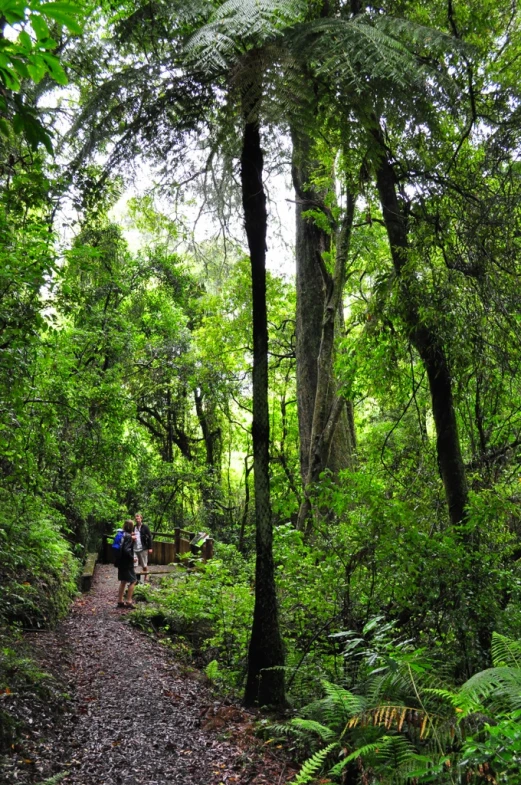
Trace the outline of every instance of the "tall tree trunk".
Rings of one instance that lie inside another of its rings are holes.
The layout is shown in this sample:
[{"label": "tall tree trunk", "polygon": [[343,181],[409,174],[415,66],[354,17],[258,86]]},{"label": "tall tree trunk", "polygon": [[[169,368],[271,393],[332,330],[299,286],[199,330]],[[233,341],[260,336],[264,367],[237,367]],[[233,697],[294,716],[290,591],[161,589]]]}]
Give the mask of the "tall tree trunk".
[{"label": "tall tree trunk", "polygon": [[308,467],[303,500],[299,510],[297,528],[310,530],[311,494],[313,484],[317,482],[322,471],[326,468],[338,421],[345,408],[345,400],[332,391],[332,368],[335,334],[335,327],[338,321],[338,313],[344,289],[347,262],[354,214],[355,197],[349,192],[345,215],[337,240],[335,268],[333,276],[328,277],[327,295],[321,331],[321,339],[317,362],[317,381],[310,444]]},{"label": "tall tree trunk", "polygon": [[223,515],[219,505],[222,496],[221,481],[221,430],[215,422],[215,408],[212,402],[206,406],[202,391],[195,389],[194,393],[195,407],[205,446],[205,469],[200,482],[200,488],[206,523],[211,530],[221,527],[223,523]]},{"label": "tall tree trunk", "polygon": [[437,457],[446,497],[450,520],[455,526],[463,522],[468,498],[468,490],[464,465],[461,452],[452,387],[452,380],[449,365],[441,339],[432,328],[422,323],[417,302],[408,284],[407,275],[404,269],[408,256],[408,235],[407,222],[397,194],[396,180],[381,128],[379,124],[371,130],[378,147],[378,159],[376,180],[394,268],[400,283],[405,318],[409,331],[411,341],[420,356],[427,373],[432,403],[432,408],[437,438]]},{"label": "tall tree trunk", "polygon": [[[296,197],[296,331],[297,397],[300,445],[300,461],[302,484],[306,484],[308,478],[312,430],[318,379],[318,362],[322,333],[322,327],[328,305],[327,277],[324,273],[323,255],[331,248],[331,234],[319,227],[313,219],[305,215],[307,211],[319,210],[328,215],[323,194],[309,186],[314,166],[310,159],[310,140],[293,132],[293,159],[292,174]],[[354,435],[346,408],[342,407],[336,424],[326,467],[336,473],[350,464]],[[333,405],[336,393],[332,364],[329,370],[329,404]]]},{"label": "tall tree trunk", "polygon": [[268,360],[268,336],[266,290],[266,232],[267,224],[266,199],[263,184],[263,156],[261,148],[259,123],[250,118],[250,111],[244,111],[245,121],[241,166],[241,181],[245,226],[250,254],[252,278],[253,332],[253,415],[252,434],[253,442],[256,532],[256,568],[255,601],[251,637],[248,654],[248,672],[244,700],[246,705],[261,705],[282,706],[285,702],[284,654],[279,627],[272,547],[272,518],[270,498],[269,459]]}]

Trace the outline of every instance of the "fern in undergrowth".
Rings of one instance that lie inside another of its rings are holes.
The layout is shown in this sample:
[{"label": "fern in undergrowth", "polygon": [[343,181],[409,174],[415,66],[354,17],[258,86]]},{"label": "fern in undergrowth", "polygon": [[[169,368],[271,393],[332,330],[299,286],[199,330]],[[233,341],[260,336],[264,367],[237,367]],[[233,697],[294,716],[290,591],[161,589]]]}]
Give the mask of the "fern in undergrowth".
[{"label": "fern in undergrowth", "polygon": [[362,634],[368,636],[369,640],[347,633],[346,656],[350,659],[353,690],[324,680],[322,684],[325,695],[302,709],[301,716],[290,721],[285,732],[294,734],[301,742],[307,738],[307,746],[312,752],[298,776],[308,776],[310,771],[319,772],[335,782],[342,782],[346,776],[357,782],[400,783],[407,785],[423,782],[452,783],[452,775],[447,763],[450,749],[461,743],[461,731],[453,702],[444,693],[431,663],[425,659],[423,649],[413,650],[408,642],[393,642],[394,629],[377,621],[376,626],[368,625]]},{"label": "fern in undergrowth", "polygon": [[521,643],[497,634],[493,635],[492,650],[494,667],[476,674],[457,690],[446,687],[421,649],[412,650],[410,644],[392,642],[388,630],[379,636],[372,631],[373,641],[351,636],[346,645],[346,653],[359,664],[353,670],[353,689],[323,681],[324,697],[303,708],[299,716],[285,725],[273,726],[274,732],[293,735],[312,752],[294,781],[295,785],[314,782],[320,774],[340,783],[349,775],[350,781],[402,785],[473,783],[491,782],[521,785]]},{"label": "fern in undergrowth", "polygon": [[338,746],[337,742],[333,742],[317,752],[304,763],[298,775],[293,781],[294,785],[305,785],[308,783],[312,782],[315,777],[322,769],[327,758],[333,750],[335,750]]},{"label": "fern in undergrowth", "polygon": [[514,641],[500,634],[493,632],[492,637],[491,651],[493,663],[495,667],[500,667],[505,666],[515,668],[521,668],[521,641]]},{"label": "fern in undergrowth", "polygon": [[521,709],[521,641],[514,641],[497,633],[493,633],[491,649],[494,667],[481,671],[470,678],[461,688],[459,692],[459,699],[467,701],[469,705],[483,706],[491,712],[503,712]]},{"label": "fern in undergrowth", "polygon": [[325,697],[313,702],[303,709],[303,715],[306,717],[314,717],[338,731],[354,716],[362,714],[366,707],[366,702],[363,696],[355,694],[340,686],[324,680],[322,686],[325,693]]},{"label": "fern in undergrowth", "polygon": [[316,721],[309,719],[299,718],[295,718],[290,721],[291,728],[296,729],[301,731],[303,735],[316,734],[324,741],[329,742],[333,741],[337,735],[331,728]]},{"label": "fern in undergrowth", "polygon": [[485,704],[495,711],[515,709],[521,708],[521,668],[505,667],[491,668],[476,674],[463,685],[460,691],[460,695],[468,698],[470,702],[474,701],[477,704]]}]

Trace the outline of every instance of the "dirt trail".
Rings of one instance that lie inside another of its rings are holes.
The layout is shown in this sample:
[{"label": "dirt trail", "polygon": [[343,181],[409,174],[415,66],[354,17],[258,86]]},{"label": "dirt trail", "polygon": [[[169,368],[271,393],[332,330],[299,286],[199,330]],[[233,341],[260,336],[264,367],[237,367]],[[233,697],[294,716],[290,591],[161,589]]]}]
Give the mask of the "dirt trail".
[{"label": "dirt trail", "polygon": [[277,785],[287,782],[290,774],[283,762],[270,755],[248,731],[251,718],[237,707],[221,707],[215,702],[206,686],[196,679],[187,677],[171,658],[168,649],[126,624],[127,611],[116,609],[117,582],[115,569],[110,565],[97,565],[92,591],[76,602],[70,615],[56,632],[35,634],[34,644],[43,665],[59,676],[64,689],[71,693],[70,711],[61,717],[56,727],[36,728],[29,742],[30,765],[14,760],[9,782],[40,783],[52,775],[68,772],[61,781],[67,785],[238,785]]}]

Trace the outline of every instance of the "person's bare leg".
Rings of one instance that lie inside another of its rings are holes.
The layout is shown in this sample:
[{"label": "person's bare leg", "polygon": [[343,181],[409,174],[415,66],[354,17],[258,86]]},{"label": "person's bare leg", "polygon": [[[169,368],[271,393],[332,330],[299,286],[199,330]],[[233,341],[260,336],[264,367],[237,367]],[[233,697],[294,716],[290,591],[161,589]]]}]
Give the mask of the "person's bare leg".
[{"label": "person's bare leg", "polygon": [[118,603],[123,603],[123,599],[126,582],[127,581],[120,581],[120,583],[118,595]]},{"label": "person's bare leg", "polygon": [[129,585],[127,593],[127,602],[128,604],[132,602],[132,598],[134,590],[136,583],[129,584]]}]

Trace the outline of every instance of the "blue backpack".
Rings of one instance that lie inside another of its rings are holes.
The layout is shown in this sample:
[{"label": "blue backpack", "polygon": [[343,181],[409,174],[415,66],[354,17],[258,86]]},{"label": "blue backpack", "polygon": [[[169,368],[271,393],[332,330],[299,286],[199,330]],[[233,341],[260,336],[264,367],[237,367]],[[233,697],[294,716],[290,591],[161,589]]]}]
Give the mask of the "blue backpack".
[{"label": "blue backpack", "polygon": [[118,566],[121,554],[121,548],[122,542],[124,535],[123,529],[118,529],[114,537],[112,545],[112,552],[114,565]]}]

